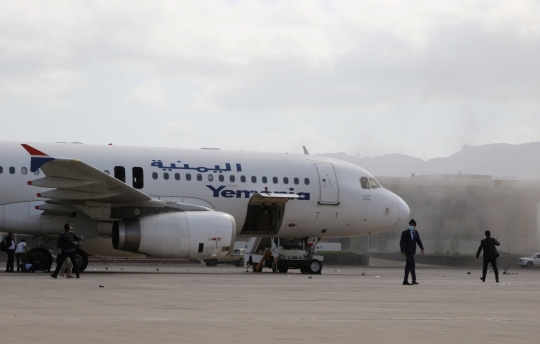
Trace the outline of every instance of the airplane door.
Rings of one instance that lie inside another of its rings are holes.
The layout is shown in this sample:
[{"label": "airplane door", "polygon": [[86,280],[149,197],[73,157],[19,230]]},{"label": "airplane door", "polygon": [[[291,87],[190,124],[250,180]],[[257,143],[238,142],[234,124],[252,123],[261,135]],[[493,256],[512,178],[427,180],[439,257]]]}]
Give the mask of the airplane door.
[{"label": "airplane door", "polygon": [[329,204],[334,205],[339,204],[339,190],[336,176],[334,168],[331,163],[315,163],[318,173],[319,177],[320,191],[320,200],[319,204]]}]

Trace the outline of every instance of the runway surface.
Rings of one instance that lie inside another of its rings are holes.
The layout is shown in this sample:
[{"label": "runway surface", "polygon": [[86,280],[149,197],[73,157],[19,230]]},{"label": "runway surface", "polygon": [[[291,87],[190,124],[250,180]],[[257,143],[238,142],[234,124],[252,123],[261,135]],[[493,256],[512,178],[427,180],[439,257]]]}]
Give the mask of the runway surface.
[{"label": "runway surface", "polygon": [[495,283],[493,274],[489,274],[486,284],[479,281],[479,269],[418,268],[418,286],[401,286],[403,269],[394,267],[374,267],[362,268],[325,266],[322,275],[303,275],[297,272],[282,274],[245,272],[245,268],[226,266],[214,267],[177,265],[92,264],[80,279],[53,279],[47,274],[0,274],[2,343],[307,343],[478,343],[483,341],[493,343],[532,343],[537,341],[540,330],[540,269],[509,270],[515,275],[501,275],[501,283]]}]

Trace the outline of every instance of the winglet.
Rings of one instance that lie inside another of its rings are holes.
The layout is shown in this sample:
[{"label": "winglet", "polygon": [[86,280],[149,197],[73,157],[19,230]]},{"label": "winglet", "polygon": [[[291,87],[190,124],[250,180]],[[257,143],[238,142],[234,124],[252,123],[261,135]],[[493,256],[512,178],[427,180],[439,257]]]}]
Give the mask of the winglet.
[{"label": "winglet", "polygon": [[42,152],[34,148],[27,144],[22,144],[23,148],[31,155],[31,169],[30,167],[31,172],[35,172],[43,165],[51,161],[55,160],[55,158],[53,158]]}]

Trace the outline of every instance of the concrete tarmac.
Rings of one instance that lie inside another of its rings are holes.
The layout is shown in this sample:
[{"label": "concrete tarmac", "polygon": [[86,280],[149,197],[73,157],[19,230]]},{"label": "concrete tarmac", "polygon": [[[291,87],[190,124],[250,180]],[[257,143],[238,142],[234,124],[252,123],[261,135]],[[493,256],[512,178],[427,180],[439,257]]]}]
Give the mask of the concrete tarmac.
[{"label": "concrete tarmac", "polygon": [[518,269],[514,275],[501,275],[501,283],[495,283],[493,274],[489,274],[486,284],[479,281],[479,270],[418,268],[418,286],[402,286],[403,267],[324,267],[322,275],[303,275],[295,271],[285,274],[266,272],[254,273],[231,266],[210,267],[195,265],[174,265],[92,264],[80,279],[53,279],[45,273],[16,274],[0,273],[0,322],[2,343],[306,343],[533,343],[538,340],[540,329],[540,269]]}]

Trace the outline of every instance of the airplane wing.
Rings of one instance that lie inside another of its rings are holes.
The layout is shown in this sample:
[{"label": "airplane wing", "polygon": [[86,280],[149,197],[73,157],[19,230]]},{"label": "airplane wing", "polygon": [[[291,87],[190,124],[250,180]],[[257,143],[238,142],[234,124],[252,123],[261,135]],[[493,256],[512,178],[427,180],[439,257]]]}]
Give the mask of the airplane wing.
[{"label": "airplane wing", "polygon": [[130,209],[133,209],[133,216],[140,216],[150,213],[173,211],[198,210],[212,210],[205,207],[169,201],[165,201],[154,199],[146,194],[82,161],[76,159],[51,157],[44,153],[26,144],[21,144],[31,156],[31,171],[34,172],[41,168],[46,177],[27,182],[29,185],[51,189],[37,194],[38,197],[47,199],[46,204],[37,208],[51,212],[65,212],[71,206],[84,212],[91,217],[98,219],[113,219],[112,215],[117,214],[124,218],[131,214]]}]

